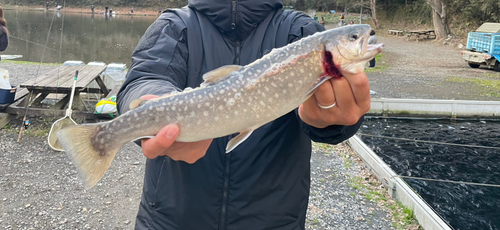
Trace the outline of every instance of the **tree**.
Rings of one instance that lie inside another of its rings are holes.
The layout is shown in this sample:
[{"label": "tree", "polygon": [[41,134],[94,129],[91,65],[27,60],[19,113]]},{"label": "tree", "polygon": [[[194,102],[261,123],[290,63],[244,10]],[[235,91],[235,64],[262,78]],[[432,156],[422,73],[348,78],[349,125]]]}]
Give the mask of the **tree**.
[{"label": "tree", "polygon": [[378,29],[378,27],[379,27],[377,18],[376,13],[376,0],[370,0],[370,4],[371,14],[372,21],[376,29]]},{"label": "tree", "polygon": [[446,38],[451,32],[448,23],[447,7],[446,6],[445,0],[428,0],[428,2],[432,9],[433,23],[437,41],[439,39]]}]

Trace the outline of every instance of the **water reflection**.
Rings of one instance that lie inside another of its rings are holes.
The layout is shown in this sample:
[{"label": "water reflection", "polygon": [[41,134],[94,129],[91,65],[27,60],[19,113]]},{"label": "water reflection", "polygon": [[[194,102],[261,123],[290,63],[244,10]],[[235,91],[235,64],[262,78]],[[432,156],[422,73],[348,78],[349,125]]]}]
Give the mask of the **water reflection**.
[{"label": "water reflection", "polygon": [[[6,10],[5,15],[11,35],[8,49],[1,54],[18,55],[24,55],[20,60],[40,62],[43,51],[52,19],[53,21],[52,28],[50,32],[43,62],[63,62],[67,60],[80,60],[85,62],[100,61],[107,63],[116,62],[125,63],[130,66],[132,53],[143,34],[156,17],[133,17],[126,15],[119,15],[109,16],[105,14],[85,14],[48,11],[24,11]],[[61,46],[61,60],[58,59]]]}]

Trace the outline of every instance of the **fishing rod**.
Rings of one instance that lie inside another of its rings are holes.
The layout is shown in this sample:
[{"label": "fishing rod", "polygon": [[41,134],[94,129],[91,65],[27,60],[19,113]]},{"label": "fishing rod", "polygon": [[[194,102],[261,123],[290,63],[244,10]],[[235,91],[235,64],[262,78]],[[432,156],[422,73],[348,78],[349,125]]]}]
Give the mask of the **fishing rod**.
[{"label": "fishing rod", "polygon": [[14,38],[19,40],[24,41],[28,43],[29,43],[39,46],[46,48],[53,51],[57,51],[56,49],[44,46],[44,45],[34,42],[18,37],[17,37],[13,35],[9,35],[9,38]]},{"label": "fishing rod", "polygon": [[[27,102],[26,107],[26,108],[21,127],[18,137],[17,142],[19,143],[21,139],[23,131],[28,128],[31,124],[29,120],[27,119],[27,115],[30,107],[33,94],[31,90],[27,97],[28,104]],[[35,75],[34,83],[36,83],[38,78],[43,61],[47,47],[48,42],[50,37],[50,33],[53,25],[54,20],[56,16],[57,10],[54,10],[54,12],[49,28],[46,40],[42,54],[41,60],[39,66]]]}]

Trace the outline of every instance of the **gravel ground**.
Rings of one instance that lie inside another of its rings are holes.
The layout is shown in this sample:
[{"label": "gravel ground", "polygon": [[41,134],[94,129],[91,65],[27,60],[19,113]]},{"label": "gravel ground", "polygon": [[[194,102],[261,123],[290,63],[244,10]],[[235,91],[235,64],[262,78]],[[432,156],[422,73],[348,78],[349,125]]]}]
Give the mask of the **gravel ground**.
[{"label": "gravel ground", "polygon": [[[47,145],[43,131],[29,135],[24,135],[21,143],[16,143],[17,135],[15,127],[19,120],[12,122],[13,128],[0,130],[0,193],[0,228],[9,229],[132,229],[134,224],[141,192],[145,158],[139,153],[140,149],[133,144],[128,144],[120,151],[112,165],[101,181],[91,190],[84,190],[74,168],[65,154],[52,151]],[[382,191],[380,185],[366,169],[364,165],[352,152],[349,147],[343,144],[335,146],[315,144],[313,148],[310,203],[307,218],[306,229],[392,229],[392,212],[386,207],[393,204]],[[452,76],[494,80],[499,78],[493,71],[485,69],[471,69],[460,59],[459,50],[431,42],[407,42],[400,38],[379,36],[379,42],[387,44],[382,59],[377,64],[378,68],[368,72],[371,88],[379,94],[374,97],[498,100],[481,94],[481,89],[470,84],[453,82],[446,80]],[[36,65],[0,63],[0,67],[10,70],[11,84],[16,85],[34,77],[40,66]],[[56,67],[42,65],[39,70],[43,72]],[[381,193],[375,200],[370,194]],[[406,228],[415,229],[419,227],[414,225]],[[36,127],[37,121],[32,121]],[[403,213],[397,209],[396,213]]]},{"label": "gravel ground", "polygon": [[[480,85],[473,83],[482,80],[490,80],[499,85],[500,76],[497,72],[482,67],[478,69],[474,69],[470,68],[460,55],[460,49],[456,48],[458,44],[452,45],[444,45],[431,41],[416,42],[414,41],[407,42],[401,37],[379,37],[377,42],[385,44],[382,60],[376,64],[376,69],[368,70],[371,89],[378,93],[373,97],[390,98],[411,98],[434,99],[479,100],[500,100],[500,96],[498,88],[491,88],[490,85]],[[495,93],[497,96],[490,96]]]}]

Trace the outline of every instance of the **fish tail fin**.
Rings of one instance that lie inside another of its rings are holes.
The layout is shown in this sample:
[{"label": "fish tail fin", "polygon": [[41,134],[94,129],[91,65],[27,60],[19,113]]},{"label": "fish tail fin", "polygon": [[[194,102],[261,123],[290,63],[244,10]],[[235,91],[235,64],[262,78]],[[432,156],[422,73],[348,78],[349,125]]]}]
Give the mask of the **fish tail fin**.
[{"label": "fish tail fin", "polygon": [[122,146],[100,145],[92,141],[94,137],[100,129],[98,125],[90,124],[83,125],[71,126],[70,127],[63,129],[56,134],[65,151],[76,167],[79,175],[83,181],[87,189],[89,189],[95,185],[102,177],[111,164],[116,154]]}]

